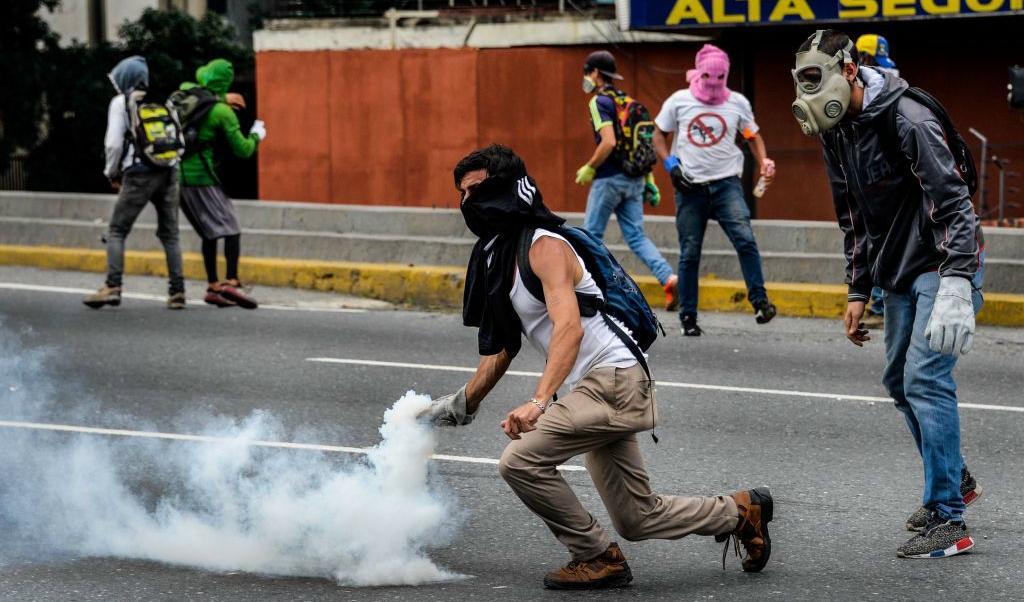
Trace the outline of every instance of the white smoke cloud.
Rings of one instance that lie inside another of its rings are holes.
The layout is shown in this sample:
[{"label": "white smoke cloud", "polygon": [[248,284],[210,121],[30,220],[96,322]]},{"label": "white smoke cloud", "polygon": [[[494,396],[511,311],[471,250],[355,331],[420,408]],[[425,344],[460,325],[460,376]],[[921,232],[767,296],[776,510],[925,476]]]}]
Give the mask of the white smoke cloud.
[{"label": "white smoke cloud", "polygon": [[[268,412],[258,412],[239,422],[216,421],[219,426],[202,433],[231,441],[205,443],[144,440],[2,428],[0,451],[0,530],[15,534],[39,551],[143,559],[216,571],[242,571],[263,574],[330,578],[348,586],[410,585],[458,578],[430,561],[425,550],[444,543],[452,530],[450,510],[430,485],[428,464],[435,442],[431,429],[416,419],[416,414],[430,403],[430,398],[410,391],[385,412],[380,441],[365,458],[354,459],[308,451],[268,449],[245,444],[246,440],[282,440],[283,428]],[[47,421],[55,384],[44,372],[45,354],[24,351],[10,333],[0,328],[0,420]]]}]

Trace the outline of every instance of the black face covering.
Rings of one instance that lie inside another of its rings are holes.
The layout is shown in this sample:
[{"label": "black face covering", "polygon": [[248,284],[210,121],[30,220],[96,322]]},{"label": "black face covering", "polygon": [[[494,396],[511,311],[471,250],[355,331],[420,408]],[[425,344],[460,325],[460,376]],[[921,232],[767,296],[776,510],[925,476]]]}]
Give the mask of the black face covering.
[{"label": "black face covering", "polygon": [[542,195],[534,180],[525,174],[522,178],[514,181],[491,177],[486,179],[475,188],[470,196],[461,203],[461,210],[467,225],[472,232],[482,239],[490,239],[496,235],[512,231],[517,231],[524,226],[549,225],[560,225],[565,221],[554,214],[544,205]]},{"label": "black face covering", "polygon": [[478,340],[480,355],[494,355],[504,350],[513,358],[521,347],[521,325],[509,297],[514,278],[516,247],[521,229],[528,227],[558,228],[565,220],[551,212],[544,204],[541,192],[532,178],[525,175],[517,180],[490,178],[484,180],[461,204],[462,213],[470,230],[480,238],[473,250],[467,270],[464,297],[463,319],[465,325],[479,327]]}]

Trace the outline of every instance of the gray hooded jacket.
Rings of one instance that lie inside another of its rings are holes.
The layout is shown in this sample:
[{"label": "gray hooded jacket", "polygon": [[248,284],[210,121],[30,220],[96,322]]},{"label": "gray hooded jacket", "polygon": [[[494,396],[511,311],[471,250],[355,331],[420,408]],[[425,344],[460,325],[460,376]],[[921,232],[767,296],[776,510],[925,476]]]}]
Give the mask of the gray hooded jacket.
[{"label": "gray hooded jacket", "polygon": [[104,139],[105,155],[105,165],[104,174],[111,180],[119,179],[122,173],[135,163],[135,156],[130,143],[130,135],[128,117],[126,106],[126,96],[135,90],[148,88],[148,68],[145,58],[138,56],[131,56],[119,62],[109,74],[110,81],[118,93],[111,101],[108,108],[107,128]]},{"label": "gray hooded jacket", "polygon": [[[901,95],[909,86],[904,79],[875,70],[864,75],[869,68],[862,67],[861,82],[871,81],[876,89],[871,101],[859,115],[822,134],[825,160],[839,224],[845,235],[846,275],[850,301],[867,301],[873,285],[897,292],[908,291],[917,275],[938,269],[940,276],[960,276],[971,280],[979,266],[980,230],[967,187],[956,166],[939,119],[923,105]],[[898,103],[896,119],[898,146],[883,139],[886,111],[892,103]]]}]

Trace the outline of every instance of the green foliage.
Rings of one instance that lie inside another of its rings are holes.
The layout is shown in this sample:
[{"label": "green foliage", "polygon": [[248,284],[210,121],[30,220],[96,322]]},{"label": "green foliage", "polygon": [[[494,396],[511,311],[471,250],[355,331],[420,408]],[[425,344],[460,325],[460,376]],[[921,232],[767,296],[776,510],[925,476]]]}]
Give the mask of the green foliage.
[{"label": "green foliage", "polygon": [[43,82],[47,68],[45,56],[47,50],[55,46],[56,39],[45,22],[36,15],[41,6],[51,10],[58,4],[58,0],[4,0],[0,5],[0,61],[0,79],[5,90],[0,95],[0,173],[7,169],[11,156],[19,149],[32,147],[38,137],[38,127],[43,115]]},{"label": "green foliage", "polygon": [[[235,65],[236,81],[247,90],[253,81],[254,63],[252,52],[236,42],[234,29],[215,14],[208,14],[201,21],[178,11],[146,10],[138,21],[121,26],[119,43],[60,48],[44,23],[34,15],[41,1],[1,0],[0,6],[0,77],[6,88],[17,92],[0,94],[0,127],[9,132],[7,121],[17,125],[17,137],[0,137],[0,170],[16,147],[29,150],[26,166],[29,189],[40,190],[110,192],[102,172],[104,159],[103,142],[109,103],[116,92],[106,76],[119,60],[135,54],[145,56],[150,70],[150,87],[146,98],[161,102],[184,81],[193,81],[196,68],[214,58],[226,58]],[[8,17],[14,7],[23,5],[21,24],[14,24]],[[36,33],[26,33],[25,23],[34,24]],[[7,49],[20,42],[21,55]],[[43,0],[46,6],[56,5],[58,0]],[[9,27],[19,36],[8,37]],[[4,119],[8,115],[16,115],[18,120]]]},{"label": "green foliage", "polygon": [[163,99],[185,81],[194,81],[196,69],[214,58],[224,58],[233,63],[237,80],[251,80],[254,66],[253,56],[251,51],[237,43],[234,29],[220,17],[209,12],[201,21],[178,11],[159,11],[148,8],[138,21],[122,26],[119,33],[125,56],[136,54],[146,57],[150,70],[150,94]]},{"label": "green foliage", "polygon": [[107,75],[111,67],[120,59],[121,52],[107,44],[91,47],[79,45],[61,49],[52,49],[46,53],[48,69],[45,75],[46,107],[45,136],[32,150],[26,162],[29,189],[57,191],[85,191],[108,192],[110,187],[102,173],[104,157],[103,144],[108,105],[114,92]]}]

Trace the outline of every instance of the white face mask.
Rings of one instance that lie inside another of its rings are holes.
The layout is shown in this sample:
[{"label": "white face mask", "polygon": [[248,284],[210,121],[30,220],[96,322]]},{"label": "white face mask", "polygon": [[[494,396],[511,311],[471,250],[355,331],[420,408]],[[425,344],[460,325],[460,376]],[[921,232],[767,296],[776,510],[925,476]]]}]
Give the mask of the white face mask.
[{"label": "white face mask", "polygon": [[598,86],[589,76],[585,75],[583,77],[582,88],[585,94],[589,94],[594,92]]},{"label": "white face mask", "polygon": [[792,104],[792,111],[805,135],[812,136],[831,129],[837,125],[845,115],[850,104],[851,88],[843,73],[843,66],[852,62],[850,51],[853,47],[852,41],[847,47],[830,57],[817,48],[824,31],[820,30],[816,34],[808,51],[797,53],[795,67],[792,71],[797,97]]}]

